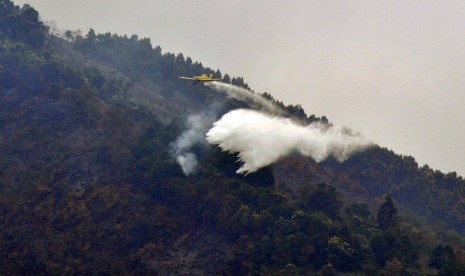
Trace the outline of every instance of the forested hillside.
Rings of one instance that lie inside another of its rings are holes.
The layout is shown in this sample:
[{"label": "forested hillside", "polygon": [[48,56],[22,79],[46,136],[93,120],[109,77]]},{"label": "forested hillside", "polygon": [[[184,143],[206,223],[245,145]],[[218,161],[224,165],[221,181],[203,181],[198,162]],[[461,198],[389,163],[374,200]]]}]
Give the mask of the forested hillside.
[{"label": "forested hillside", "polygon": [[[202,274],[327,275],[341,274],[394,275],[460,275],[465,273],[464,241],[465,221],[465,181],[454,173],[444,174],[426,166],[419,168],[413,157],[401,156],[378,145],[341,163],[331,159],[321,163],[296,154],[246,176],[237,175],[236,157],[206,143],[195,144],[193,149],[199,158],[200,170],[186,177],[173,156],[172,144],[184,130],[187,117],[213,106],[217,117],[234,108],[252,107],[249,103],[226,97],[209,87],[180,81],[177,76],[209,74],[254,93],[241,77],[233,77],[204,66],[181,54],[165,52],[146,38],[120,36],[116,34],[96,34],[91,28],[85,36],[69,31],[62,37],[51,35],[48,28],[40,21],[38,12],[29,6],[19,7],[9,0],[0,1],[0,275],[91,274]],[[300,106],[285,106],[268,93],[264,97],[285,111],[284,115],[305,124],[317,121],[329,125],[327,118],[306,114]]]}]

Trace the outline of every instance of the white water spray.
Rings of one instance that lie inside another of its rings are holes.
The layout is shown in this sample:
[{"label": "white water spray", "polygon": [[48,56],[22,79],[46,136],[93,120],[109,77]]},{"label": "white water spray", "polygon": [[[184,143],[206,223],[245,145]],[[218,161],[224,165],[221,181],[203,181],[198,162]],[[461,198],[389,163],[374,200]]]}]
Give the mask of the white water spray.
[{"label": "white water spray", "polygon": [[361,151],[374,144],[360,135],[353,135],[346,129],[314,123],[304,127],[289,119],[268,115],[254,110],[244,109],[237,109],[226,114],[207,132],[207,140],[210,144],[217,145],[223,150],[232,153],[238,153],[239,159],[243,164],[236,172],[248,174],[273,163],[279,159],[293,152],[298,152],[306,156],[312,157],[315,161],[320,162],[331,156],[342,162],[349,158],[351,154]]},{"label": "white water spray", "polygon": [[256,94],[251,91],[244,88],[229,84],[220,82],[213,82],[205,84],[210,87],[211,87],[220,92],[226,93],[227,96],[234,99],[244,102],[250,103],[254,105],[253,107],[260,109],[264,109],[270,113],[279,115],[283,115],[285,112],[279,107],[269,100],[258,94]]}]

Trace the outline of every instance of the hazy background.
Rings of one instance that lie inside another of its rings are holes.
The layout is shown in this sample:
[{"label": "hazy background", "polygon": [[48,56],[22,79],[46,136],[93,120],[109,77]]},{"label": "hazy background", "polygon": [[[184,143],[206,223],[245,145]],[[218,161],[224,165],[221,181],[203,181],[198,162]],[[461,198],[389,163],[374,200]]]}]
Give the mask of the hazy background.
[{"label": "hazy background", "polygon": [[413,155],[421,165],[425,163],[444,172],[455,171],[465,176],[465,96],[463,92],[465,85],[465,1],[346,1],[208,0],[201,1],[175,0],[166,1],[152,0],[127,1],[119,0],[16,0],[17,5],[28,3],[38,10],[44,20],[57,22],[60,28],[73,30],[80,29],[85,35],[91,26],[97,32],[110,32],[151,38],[152,44],[161,46],[164,52],[181,52],[204,65],[234,76],[242,76],[256,92],[267,92],[288,104],[301,104],[309,114],[326,115],[335,124],[346,126],[363,133],[377,143],[392,149],[399,154]]}]

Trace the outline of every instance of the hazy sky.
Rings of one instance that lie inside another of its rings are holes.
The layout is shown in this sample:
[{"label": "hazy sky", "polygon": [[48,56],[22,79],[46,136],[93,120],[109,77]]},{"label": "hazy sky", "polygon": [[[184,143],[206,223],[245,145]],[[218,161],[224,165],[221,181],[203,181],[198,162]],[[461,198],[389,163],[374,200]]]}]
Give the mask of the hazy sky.
[{"label": "hazy sky", "polygon": [[168,1],[154,0],[22,0],[14,2],[19,5],[29,3],[39,11],[43,20],[57,22],[60,29],[81,29],[85,35],[91,26],[98,32],[108,32],[149,37],[154,45],[160,45],[164,51],[179,52],[212,68],[234,76],[242,76],[256,92],[267,92],[287,104],[301,104],[309,114],[326,115],[334,124],[347,126],[368,136],[375,142],[400,154],[411,155],[422,165],[426,163],[444,172],[455,171],[465,176],[465,22],[465,1],[420,1],[414,0],[390,1],[339,1],[215,0],[172,0]]}]

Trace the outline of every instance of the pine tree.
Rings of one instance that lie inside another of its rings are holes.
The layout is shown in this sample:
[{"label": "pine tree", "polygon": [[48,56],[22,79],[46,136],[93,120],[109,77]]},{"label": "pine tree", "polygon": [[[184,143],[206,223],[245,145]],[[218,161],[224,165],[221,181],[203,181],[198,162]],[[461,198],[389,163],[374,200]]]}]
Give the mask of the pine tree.
[{"label": "pine tree", "polygon": [[394,223],[394,216],[396,215],[397,211],[397,210],[394,205],[390,196],[386,196],[384,202],[381,206],[378,212],[377,217],[377,221],[379,225],[379,228],[385,231],[391,227]]}]

